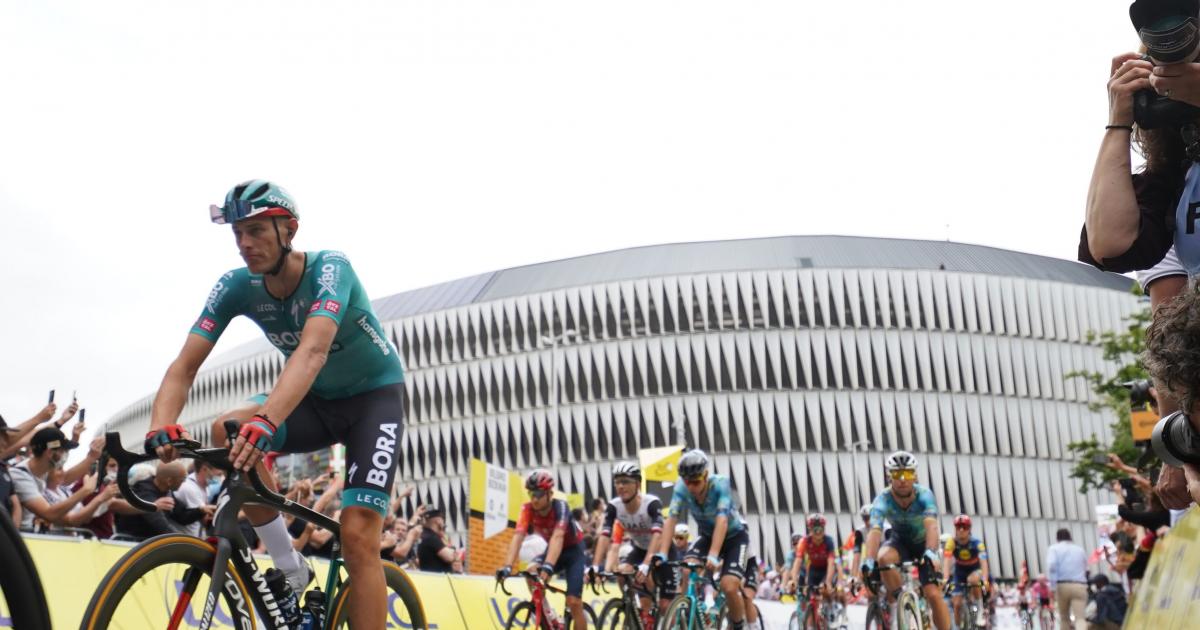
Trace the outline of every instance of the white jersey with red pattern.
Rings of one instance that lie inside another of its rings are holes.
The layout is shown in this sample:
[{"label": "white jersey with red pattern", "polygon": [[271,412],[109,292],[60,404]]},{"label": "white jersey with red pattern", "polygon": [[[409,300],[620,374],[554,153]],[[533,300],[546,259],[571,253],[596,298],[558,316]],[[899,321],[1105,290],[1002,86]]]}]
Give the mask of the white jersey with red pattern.
[{"label": "white jersey with red pattern", "polygon": [[619,522],[624,532],[623,537],[636,547],[647,551],[652,537],[662,531],[663,521],[660,499],[656,496],[643,494],[637,510],[631,513],[619,497],[615,497],[608,503],[604,520],[600,534],[612,538],[614,523]]}]

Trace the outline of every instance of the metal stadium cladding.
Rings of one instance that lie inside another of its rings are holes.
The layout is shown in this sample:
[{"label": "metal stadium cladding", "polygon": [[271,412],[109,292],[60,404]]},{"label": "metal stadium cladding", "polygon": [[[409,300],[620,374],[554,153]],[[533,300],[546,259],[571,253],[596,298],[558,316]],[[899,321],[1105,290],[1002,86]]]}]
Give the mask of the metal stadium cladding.
[{"label": "metal stadium cladding", "polygon": [[[1099,347],[1086,343],[1087,332],[1116,329],[1139,306],[1128,279],[1068,261],[957,243],[829,236],[792,236],[633,248],[493,272],[386,297],[373,303],[387,338],[398,348],[406,368],[407,418],[399,449],[400,480],[418,484],[417,498],[446,507],[448,532],[460,538],[466,528],[467,463],[473,456],[516,471],[549,466],[567,491],[591,497],[610,495],[609,467],[642,449],[681,443],[713,453],[716,471],[732,477],[757,550],[772,559],[781,558],[789,533],[803,530],[804,514],[823,511],[840,541],[857,525],[854,513],[883,487],[882,460],[893,449],[912,450],[921,459],[920,481],[934,490],[947,532],[953,515],[963,511],[976,517],[977,532],[992,549],[993,574],[1013,578],[1023,557],[1035,572],[1056,528],[1066,526],[1084,546],[1094,546],[1097,493],[1079,494],[1069,475],[1066,443],[1093,435],[1107,436],[1110,417],[1087,409],[1093,395],[1082,380],[1064,378],[1071,370],[1106,370]],[[209,423],[220,411],[269,388],[282,368],[282,356],[261,339],[216,359],[198,377],[181,422],[206,438]],[[108,425],[138,437],[148,424],[149,396],[120,412]]]}]

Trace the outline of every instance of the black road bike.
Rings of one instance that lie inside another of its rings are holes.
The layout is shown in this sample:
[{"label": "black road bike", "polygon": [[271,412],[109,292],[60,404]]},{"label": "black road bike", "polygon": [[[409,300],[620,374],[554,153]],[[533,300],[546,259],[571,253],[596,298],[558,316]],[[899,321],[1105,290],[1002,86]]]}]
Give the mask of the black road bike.
[{"label": "black road bike", "polygon": [[[132,548],[105,575],[92,597],[80,626],[81,630],[197,627],[206,630],[217,620],[237,628],[257,628],[256,622],[275,630],[291,628],[239,529],[238,512],[244,504],[251,503],[270,507],[333,532],[334,545],[324,592],[326,605],[322,628],[349,628],[349,599],[354,585],[341,575],[340,523],[282,497],[265,486],[255,470],[245,474],[232,468],[226,448],[203,448],[191,439],[171,442],[180,457],[199,460],[226,471],[226,481],[218,497],[212,535],[207,540],[180,534],[166,534],[149,539]],[[385,560],[384,572],[388,593],[388,627],[427,628],[427,619],[414,584],[401,568]],[[157,459],[154,454],[131,454],[121,446],[119,433],[106,433],[106,454],[119,462],[118,483],[124,498],[140,510],[153,511],[155,506],[135,495],[128,485],[128,469],[137,463]],[[237,423],[230,423],[228,435],[237,434]],[[217,606],[218,600],[225,602],[224,610]]]}]

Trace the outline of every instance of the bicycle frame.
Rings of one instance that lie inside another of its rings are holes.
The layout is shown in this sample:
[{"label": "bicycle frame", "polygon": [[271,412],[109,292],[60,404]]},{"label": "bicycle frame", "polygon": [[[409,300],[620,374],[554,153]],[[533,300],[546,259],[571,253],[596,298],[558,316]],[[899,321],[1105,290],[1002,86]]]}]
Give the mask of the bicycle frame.
[{"label": "bicycle frame", "polygon": [[[697,593],[697,587],[702,587],[708,584],[713,584],[715,592],[712,610],[720,610],[724,604],[725,596],[713,579],[705,575],[705,564],[688,562],[669,563],[670,566],[680,566],[689,569],[689,577],[685,596],[690,602],[689,611],[688,628],[693,630],[696,626],[696,621],[707,617],[709,610],[705,603],[703,595]],[[708,626],[706,621],[703,626]]]},{"label": "bicycle frame", "polygon": [[[646,626],[646,622],[658,622],[658,603],[656,594],[637,585],[634,581],[636,572],[624,573],[599,573],[602,578],[616,580],[620,592],[622,602],[627,611],[635,611],[642,626]],[[643,609],[640,600],[641,596],[650,599],[649,611]],[[660,590],[656,585],[655,591]],[[593,592],[596,588],[593,583]]]},{"label": "bicycle frame", "polygon": [[[340,526],[336,521],[293,502],[268,489],[254,470],[247,474],[234,470],[228,459],[228,448],[201,448],[194,442],[186,446],[175,445],[181,457],[206,461],[226,471],[226,480],[217,499],[212,534],[207,540],[216,546],[216,556],[199,628],[205,630],[210,629],[221,592],[226,593],[241,614],[248,616],[258,611],[262,620],[275,630],[289,630],[283,614],[238,526],[237,515],[242,506],[249,503],[270,507],[333,532],[333,558],[326,582],[327,601],[333,602],[341,585]],[[117,481],[123,497],[133,506],[143,511],[153,511],[157,508],[132,492],[128,480],[128,470],[134,464],[155,459],[155,455],[138,455],[127,451],[121,446],[119,433],[106,433],[106,453],[119,464]],[[244,584],[254,586],[250,593],[242,593],[236,580],[226,580],[226,572],[217,568],[231,563]],[[201,580],[200,572],[190,569],[185,573],[183,593],[189,593]],[[177,623],[190,603],[190,596],[183,595],[172,614],[172,620]],[[251,609],[246,608],[248,598]],[[326,624],[332,622],[327,615]]]}]

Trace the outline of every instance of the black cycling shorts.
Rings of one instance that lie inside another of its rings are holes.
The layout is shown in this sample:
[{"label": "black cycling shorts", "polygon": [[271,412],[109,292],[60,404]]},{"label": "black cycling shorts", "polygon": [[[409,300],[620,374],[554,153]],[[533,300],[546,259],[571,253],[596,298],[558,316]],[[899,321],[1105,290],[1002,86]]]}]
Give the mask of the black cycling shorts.
[{"label": "black cycling shorts", "polygon": [[918,565],[919,581],[924,585],[939,583],[940,579],[933,565],[924,561],[925,548],[924,544],[913,544],[893,535],[896,530],[892,530],[885,539],[882,546],[894,548],[900,557],[900,562],[912,562]]},{"label": "black cycling shorts", "polygon": [[[719,576],[734,575],[743,581],[746,576],[746,563],[749,558],[749,537],[747,531],[743,529],[737,533],[726,537],[720,551],[719,558],[722,562]],[[711,544],[709,535],[701,535],[694,541],[685,554],[685,558],[694,558],[705,561]]]},{"label": "black cycling shorts", "polygon": [[[345,445],[346,462],[342,508],[355,506],[368,508],[386,516],[389,510],[391,494],[398,467],[400,439],[402,435],[404,384],[393,384],[342,399],[323,399],[309,392],[279,427],[271,446],[272,450],[282,453],[307,453],[339,443]],[[261,395],[251,399],[263,404],[265,397]]]}]

